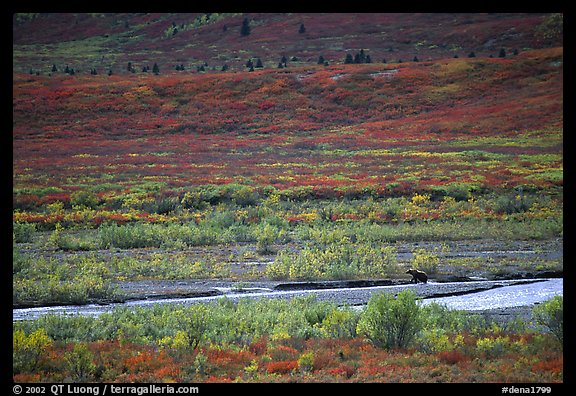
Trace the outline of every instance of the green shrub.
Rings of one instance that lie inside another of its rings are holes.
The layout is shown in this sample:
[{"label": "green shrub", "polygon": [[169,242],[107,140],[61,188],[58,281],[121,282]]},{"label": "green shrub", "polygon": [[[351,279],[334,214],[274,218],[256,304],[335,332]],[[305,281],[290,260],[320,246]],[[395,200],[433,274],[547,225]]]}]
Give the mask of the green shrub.
[{"label": "green shrub", "polygon": [[312,352],[306,352],[300,355],[297,362],[300,370],[304,374],[312,372],[314,367],[314,352],[310,351]]},{"label": "green shrub", "polygon": [[366,308],[361,315],[358,325],[358,333],[366,336],[374,345],[388,349],[408,347],[416,335],[421,329],[423,324],[420,309],[416,301],[416,294],[410,290],[404,290],[397,294],[396,298],[391,294],[385,292],[373,295],[370,299]]},{"label": "green shrub", "polygon": [[346,309],[334,308],[328,314],[322,321],[321,326],[322,333],[327,337],[334,338],[352,338],[356,336],[356,329],[359,317],[355,312]]},{"label": "green shrub", "polygon": [[280,237],[283,232],[276,227],[266,223],[256,228],[255,233],[257,243],[256,244],[256,251],[261,254],[273,253],[274,251],[271,245]]},{"label": "green shrub", "polygon": [[40,317],[34,321],[22,321],[15,324],[22,330],[29,333],[38,329],[43,329],[49,338],[56,341],[69,342],[73,342],[92,341],[102,339],[103,335],[103,327],[99,325],[95,325],[95,317],[76,315],[68,315],[48,314]]},{"label": "green shrub", "polygon": [[94,193],[87,191],[80,190],[75,192],[71,194],[70,198],[70,202],[72,207],[83,208],[96,209],[98,206],[100,201],[98,197]]},{"label": "green shrub", "polygon": [[173,319],[177,322],[177,326],[180,330],[185,332],[187,343],[187,349],[196,349],[201,341],[204,337],[208,324],[208,315],[209,313],[207,307],[203,305],[196,305],[173,315]]},{"label": "green shrub", "polygon": [[196,356],[194,360],[194,371],[199,374],[203,375],[207,374],[209,364],[208,363],[208,358],[201,352],[199,352]]},{"label": "green shrub", "polygon": [[37,369],[41,359],[45,351],[53,342],[48,336],[43,328],[39,328],[27,335],[25,333],[22,329],[17,329],[13,331],[13,369],[14,373],[27,372],[33,372]]},{"label": "green shrub", "polygon": [[278,253],[274,262],[268,265],[266,269],[266,275],[274,279],[346,279],[362,277],[382,277],[398,272],[395,249],[390,246],[373,246],[366,244],[343,243],[339,244],[334,243],[320,247],[307,247],[298,252],[293,252],[289,250],[283,250]]},{"label": "green shrub", "polygon": [[13,222],[13,236],[14,242],[19,243],[25,243],[32,242],[33,235],[36,230],[35,224],[27,223]]},{"label": "green shrub", "polygon": [[143,210],[149,213],[166,214],[176,211],[180,206],[181,201],[180,201],[179,197],[172,197],[157,197],[153,202],[145,203],[143,205]]},{"label": "green shrub", "polygon": [[132,224],[124,225],[119,225],[111,223],[99,227],[100,244],[102,248],[111,248],[109,247],[127,248],[160,247],[162,242],[161,237],[161,229],[155,225]]},{"label": "green shrub", "polygon": [[410,261],[410,264],[412,268],[418,269],[431,274],[435,273],[437,269],[440,262],[438,255],[423,248],[419,248],[412,251],[413,257]]},{"label": "green shrub", "polygon": [[257,204],[259,197],[258,192],[254,189],[250,187],[242,185],[234,184],[230,184],[226,186],[226,193],[232,201],[238,205],[243,207],[255,205]]},{"label": "green shrub", "polygon": [[520,194],[509,196],[511,195],[505,195],[499,196],[496,200],[494,207],[494,211],[497,213],[511,214],[516,213],[520,213],[524,212],[528,210],[532,204],[532,199],[527,198]]},{"label": "green shrub", "polygon": [[514,343],[510,343],[510,338],[507,336],[499,336],[495,338],[488,337],[484,337],[477,340],[476,345],[476,350],[482,355],[489,358],[493,358],[500,357],[509,352],[513,352],[515,347]]},{"label": "green shrub", "polygon": [[202,185],[186,192],[181,200],[181,204],[183,208],[188,209],[192,208],[197,209],[204,209],[210,205],[215,205],[223,200],[224,191],[222,186],[212,185]]},{"label": "green shrub", "polygon": [[47,258],[26,259],[25,263],[19,264],[20,271],[14,272],[13,283],[13,304],[54,303],[84,303],[100,299],[115,299],[120,296],[117,287],[113,286],[109,279],[110,273],[104,262],[98,260],[93,256],[75,256],[60,260],[55,258],[45,259]]},{"label": "green shrub", "polygon": [[537,323],[548,328],[551,333],[557,338],[561,345],[563,345],[563,296],[556,296],[551,299],[543,303],[536,306],[533,310],[533,317]]},{"label": "green shrub", "polygon": [[204,220],[200,224],[200,226],[205,227],[211,228],[217,230],[221,230],[226,229],[232,226],[236,223],[236,215],[235,211],[231,210],[214,210],[208,214]]},{"label": "green shrub", "polygon": [[83,382],[91,379],[96,369],[96,366],[93,361],[93,355],[84,343],[78,343],[74,345],[73,350],[65,353],[64,355],[64,359],[66,366],[71,373],[74,381],[79,382]]},{"label": "green shrub", "polygon": [[95,243],[93,241],[70,235],[65,233],[63,226],[59,223],[57,223],[54,230],[51,234],[48,239],[48,243],[54,246],[59,249],[66,251],[87,251],[92,249],[95,247]]}]

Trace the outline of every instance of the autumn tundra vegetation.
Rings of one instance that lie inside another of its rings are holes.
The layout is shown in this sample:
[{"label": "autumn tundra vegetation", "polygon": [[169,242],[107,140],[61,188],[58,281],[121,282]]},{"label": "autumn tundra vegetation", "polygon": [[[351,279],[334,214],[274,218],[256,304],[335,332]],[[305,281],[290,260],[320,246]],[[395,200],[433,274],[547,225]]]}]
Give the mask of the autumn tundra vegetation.
[{"label": "autumn tundra vegetation", "polygon": [[[423,29],[424,15],[272,14],[113,14],[14,15],[13,125],[13,307],[124,301],[123,283],[140,280],[302,281],[356,279],[410,279],[409,268],[425,272],[430,280],[449,273],[512,276],[514,272],[562,271],[562,259],[499,260],[444,255],[449,245],[484,241],[545,243],[563,237],[563,58],[561,14],[432,15],[434,28]],[[107,382],[563,382],[563,302],[560,296],[534,307],[531,321],[512,320],[502,324],[482,315],[450,310],[436,304],[420,305],[413,291],[373,295],[363,311],[305,297],[288,300],[227,300],[186,306],[161,304],[145,308],[119,308],[95,317],[49,315],[13,324],[13,379],[18,382],[102,381]],[[408,243],[412,247],[410,259],[400,259],[397,251]],[[356,29],[357,38],[347,38],[343,29]]]}]

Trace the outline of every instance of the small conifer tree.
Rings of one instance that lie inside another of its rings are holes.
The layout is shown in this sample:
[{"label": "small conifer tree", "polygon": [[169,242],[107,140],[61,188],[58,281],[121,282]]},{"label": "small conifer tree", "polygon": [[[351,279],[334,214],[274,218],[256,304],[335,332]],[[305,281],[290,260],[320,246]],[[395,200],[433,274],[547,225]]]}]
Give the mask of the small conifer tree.
[{"label": "small conifer tree", "polygon": [[242,36],[246,36],[250,35],[251,31],[248,18],[244,18],[243,22],[242,23],[241,31],[240,32]]}]

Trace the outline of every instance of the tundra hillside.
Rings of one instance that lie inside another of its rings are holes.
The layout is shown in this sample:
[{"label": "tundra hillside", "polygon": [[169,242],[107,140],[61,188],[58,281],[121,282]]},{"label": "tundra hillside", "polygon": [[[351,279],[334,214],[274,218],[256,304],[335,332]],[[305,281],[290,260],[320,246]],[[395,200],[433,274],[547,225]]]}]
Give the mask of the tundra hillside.
[{"label": "tundra hillside", "polygon": [[[408,268],[425,271],[432,283],[453,277],[497,279],[563,276],[563,14],[214,14],[92,14],[13,14],[13,305],[19,307],[118,301],[134,298],[137,282],[148,285],[144,296],[190,295],[189,285],[227,281],[240,291],[247,285],[286,281],[387,279],[409,283]],[[161,304],[149,309],[122,308],[96,318],[51,315],[15,324],[13,332],[13,368],[15,381],[267,381],[371,381],[562,382],[562,297],[541,305],[530,322],[493,323],[487,318],[416,303],[414,294],[405,293],[395,298],[375,295],[364,312],[308,299],[285,301],[228,301],[184,307]],[[391,309],[410,321],[411,334],[387,334],[381,323],[396,324],[382,316]]]}]

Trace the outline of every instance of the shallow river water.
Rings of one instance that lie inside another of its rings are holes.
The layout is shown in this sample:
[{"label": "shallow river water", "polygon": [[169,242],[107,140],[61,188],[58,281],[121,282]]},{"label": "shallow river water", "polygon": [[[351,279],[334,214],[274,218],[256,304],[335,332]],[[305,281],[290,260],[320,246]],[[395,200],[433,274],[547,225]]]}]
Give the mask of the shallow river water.
[{"label": "shallow river water", "polygon": [[563,278],[549,279],[545,281],[527,284],[513,285],[462,295],[424,299],[423,303],[437,302],[453,309],[473,311],[490,309],[515,307],[536,304],[547,300],[557,295],[563,295]]},{"label": "shallow river water", "polygon": [[94,304],[78,306],[37,307],[31,308],[13,309],[13,320],[32,320],[47,314],[68,314],[96,316],[120,306],[128,307],[147,306],[154,304],[190,304],[213,301],[220,298],[226,297],[234,300],[242,298],[282,298],[286,299],[313,294],[320,300],[334,301],[338,304],[348,304],[359,308],[367,302],[372,294],[379,292],[397,293],[405,289],[412,289],[422,298],[422,304],[433,302],[444,304],[450,308],[472,311],[523,306],[527,306],[544,301],[554,296],[563,294],[563,279],[548,279],[525,283],[518,281],[485,281],[436,283],[365,287],[283,291],[268,289],[262,289],[246,292],[234,292],[230,290],[223,290],[224,294],[210,297],[182,298],[137,300],[117,304],[101,305]]}]

